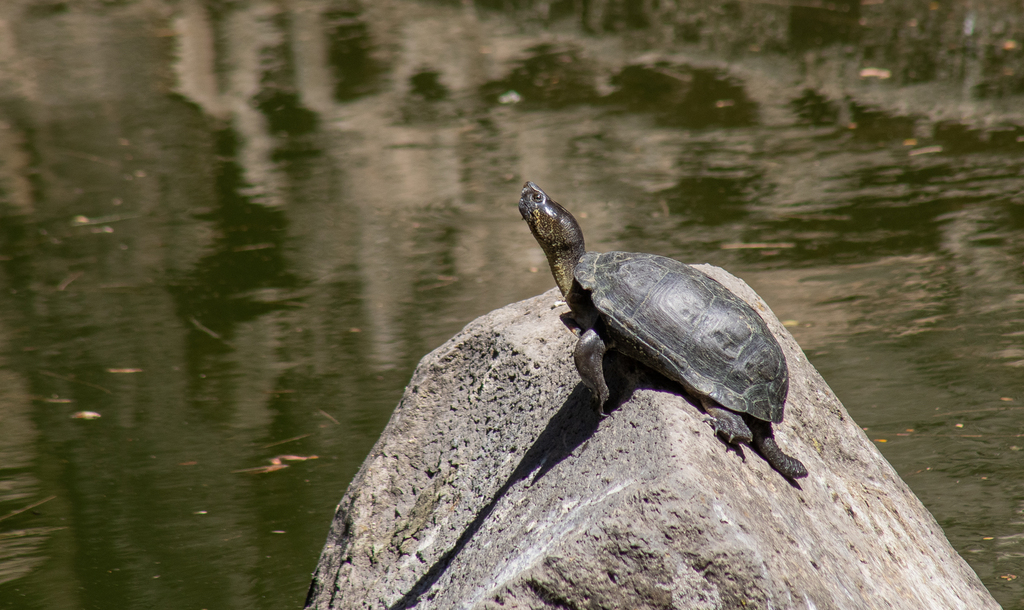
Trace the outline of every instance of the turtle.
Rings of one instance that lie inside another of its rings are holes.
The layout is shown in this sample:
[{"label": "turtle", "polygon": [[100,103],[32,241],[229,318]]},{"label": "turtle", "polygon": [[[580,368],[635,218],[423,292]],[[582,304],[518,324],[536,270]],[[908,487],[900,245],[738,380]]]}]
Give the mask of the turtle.
[{"label": "turtle", "polygon": [[775,440],[771,425],[781,423],[790,383],[785,353],[763,319],[744,301],[700,270],[670,258],[647,253],[586,251],[582,229],[572,214],[532,182],[524,183],[518,209],[548,259],[551,272],[571,312],[565,317],[578,337],[573,360],[584,384],[590,389],[598,416],[604,418],[609,396],[603,361],[605,353],[612,349],[680,384],[689,394],[699,400],[715,433],[731,445],[741,442],[752,444],[774,469],[791,480],[808,476],[802,462],[782,452]]}]

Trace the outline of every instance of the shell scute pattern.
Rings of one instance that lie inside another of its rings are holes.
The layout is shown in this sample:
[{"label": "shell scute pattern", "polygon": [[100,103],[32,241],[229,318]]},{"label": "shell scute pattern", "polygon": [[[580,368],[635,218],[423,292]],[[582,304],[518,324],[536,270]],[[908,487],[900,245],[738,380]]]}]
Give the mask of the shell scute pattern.
[{"label": "shell scute pattern", "polygon": [[600,254],[588,252],[581,258],[576,270],[576,279],[584,289],[591,291],[592,302],[602,315],[609,331],[621,351],[681,383],[691,392],[708,396],[725,407],[776,423],[781,422],[788,385],[785,358],[763,320],[744,302],[717,282],[689,266],[672,259],[650,254],[618,252]]}]

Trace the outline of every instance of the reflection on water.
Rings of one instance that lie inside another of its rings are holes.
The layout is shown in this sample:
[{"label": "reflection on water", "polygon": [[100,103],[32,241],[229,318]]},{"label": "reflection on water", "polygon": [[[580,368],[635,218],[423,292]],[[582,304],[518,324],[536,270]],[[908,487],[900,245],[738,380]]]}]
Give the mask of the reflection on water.
[{"label": "reflection on water", "polygon": [[[556,108],[596,101],[598,96],[594,86],[593,69],[589,61],[581,60],[579,48],[571,47],[560,48],[550,44],[543,44],[524,50],[525,58],[518,61],[508,76],[500,80],[487,83],[481,87],[481,94],[490,103],[522,102],[529,108],[545,107]],[[519,95],[509,96],[508,91],[513,91]]]},{"label": "reflection on water", "polygon": [[[1021,371],[1024,367],[1024,127],[1008,123],[984,129],[949,119],[933,123],[803,85],[781,94],[752,73],[608,50],[608,38],[566,35],[562,40],[486,11],[502,3],[401,3],[402,11],[352,2],[210,4],[187,0],[162,17],[126,3],[91,14],[63,4],[4,13],[0,26],[16,40],[0,52],[0,454],[0,607],[295,607],[302,601],[337,500],[380,433],[418,359],[479,314],[550,288],[546,262],[515,209],[522,180],[535,180],[580,217],[592,248],[643,250],[726,267],[752,284],[783,319],[855,417],[940,521],[947,534],[1006,608],[1024,607],[1024,549],[1021,545]],[[529,24],[574,18],[585,31],[631,33],[664,21],[645,3],[590,3],[581,16],[571,2],[538,7]],[[792,46],[813,49],[821,36],[855,42],[851,24],[881,7],[837,2],[834,8],[795,8],[785,21],[807,27]],[[671,17],[673,35],[685,44],[717,45],[724,16],[696,11]],[[752,24],[757,14],[735,4],[731,19]],[[760,35],[734,48],[767,47],[772,36]],[[910,62],[902,79],[923,79],[921,64]]]},{"label": "reflection on water", "polygon": [[323,25],[326,31],[328,41],[327,60],[334,78],[334,99],[340,102],[351,100],[372,92],[379,85],[378,77],[384,69],[372,53],[373,42],[370,37],[369,29],[357,4],[352,2],[350,8],[341,7],[323,12]]},{"label": "reflection on water", "polygon": [[616,89],[602,101],[615,105],[621,105],[634,112],[649,112],[657,116],[662,124],[683,127],[705,128],[710,126],[733,127],[748,126],[757,123],[757,104],[749,99],[743,85],[723,70],[711,69],[698,69],[688,65],[657,61],[650,65],[627,65],[610,79],[610,84]]}]

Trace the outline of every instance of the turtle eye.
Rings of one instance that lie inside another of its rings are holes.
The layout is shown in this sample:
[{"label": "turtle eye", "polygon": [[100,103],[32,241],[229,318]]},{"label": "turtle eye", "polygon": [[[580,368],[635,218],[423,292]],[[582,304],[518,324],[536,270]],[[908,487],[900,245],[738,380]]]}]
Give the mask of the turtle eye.
[{"label": "turtle eye", "polygon": [[538,204],[542,203],[544,198],[542,194],[535,192],[531,195],[531,201]]}]

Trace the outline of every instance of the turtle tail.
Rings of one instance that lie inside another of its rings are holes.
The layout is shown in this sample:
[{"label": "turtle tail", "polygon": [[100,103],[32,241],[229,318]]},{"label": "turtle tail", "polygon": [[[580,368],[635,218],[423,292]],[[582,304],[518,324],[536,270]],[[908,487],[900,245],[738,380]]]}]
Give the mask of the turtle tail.
[{"label": "turtle tail", "polygon": [[773,468],[783,475],[791,479],[799,479],[807,476],[808,472],[805,466],[798,460],[782,452],[775,440],[771,424],[767,422],[757,422],[754,427],[753,442],[755,447],[769,463]]}]

